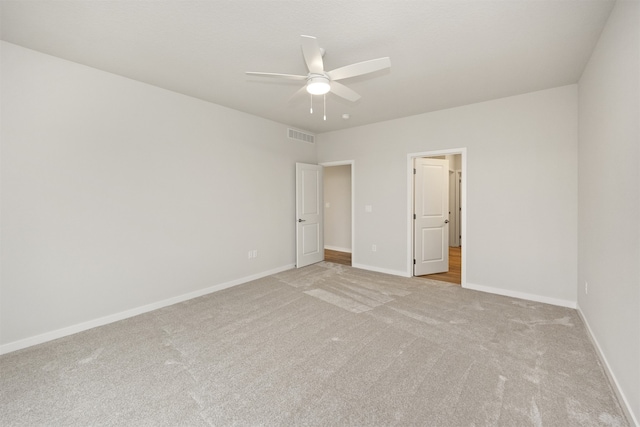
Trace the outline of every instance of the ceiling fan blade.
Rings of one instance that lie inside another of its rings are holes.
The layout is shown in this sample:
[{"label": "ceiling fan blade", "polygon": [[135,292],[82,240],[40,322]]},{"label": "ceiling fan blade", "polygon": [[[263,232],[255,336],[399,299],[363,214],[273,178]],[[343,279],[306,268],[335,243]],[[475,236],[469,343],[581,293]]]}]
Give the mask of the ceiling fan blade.
[{"label": "ceiling fan blade", "polygon": [[264,77],[269,77],[280,78],[290,80],[306,80],[307,76],[296,75],[286,74],[275,73],[253,72],[246,72],[247,75],[250,75]]},{"label": "ceiling fan blade", "polygon": [[340,83],[333,81],[331,83],[331,87],[330,91],[336,95],[353,102],[358,101],[361,97],[360,95],[351,89],[344,85]]},{"label": "ceiling fan blade", "polygon": [[304,94],[309,95],[306,89],[306,86],[303,86],[298,90],[289,98],[287,102],[291,103],[300,101],[301,99],[301,95]]},{"label": "ceiling fan blade", "polygon": [[342,67],[331,71],[326,74],[333,80],[331,81],[344,79],[374,72],[383,69],[390,68],[391,65],[389,57],[375,59],[361,62]]},{"label": "ceiling fan blade", "polygon": [[301,35],[301,42],[303,54],[307,67],[310,73],[320,74],[324,73],[324,69],[321,51],[316,38],[312,36]]}]

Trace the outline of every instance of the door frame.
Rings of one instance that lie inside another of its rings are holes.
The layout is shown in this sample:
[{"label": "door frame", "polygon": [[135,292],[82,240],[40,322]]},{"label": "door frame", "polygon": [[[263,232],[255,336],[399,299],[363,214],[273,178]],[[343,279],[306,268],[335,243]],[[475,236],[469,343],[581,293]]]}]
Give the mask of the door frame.
[{"label": "door frame", "polygon": [[460,169],[454,171],[455,177],[455,226],[456,230],[455,231],[456,235],[455,240],[459,248],[461,245],[461,240],[460,238],[462,234],[461,229],[461,190],[462,172]]},{"label": "door frame", "polygon": [[415,158],[440,156],[445,155],[461,155],[461,165],[462,178],[460,188],[461,194],[460,198],[462,206],[460,212],[461,217],[460,223],[462,238],[460,243],[462,246],[461,286],[465,289],[467,281],[467,261],[468,257],[467,232],[467,190],[466,186],[467,174],[467,147],[460,148],[410,153],[407,154],[407,212],[406,216],[407,220],[407,260],[406,273],[408,277],[413,277],[413,255],[414,248],[413,217],[414,191],[414,176],[413,171]]},{"label": "door frame", "polygon": [[354,265],[355,255],[355,220],[354,216],[355,210],[355,160],[345,160],[343,161],[338,161],[319,163],[320,166],[327,167],[337,166],[350,165],[351,179],[351,264]]}]

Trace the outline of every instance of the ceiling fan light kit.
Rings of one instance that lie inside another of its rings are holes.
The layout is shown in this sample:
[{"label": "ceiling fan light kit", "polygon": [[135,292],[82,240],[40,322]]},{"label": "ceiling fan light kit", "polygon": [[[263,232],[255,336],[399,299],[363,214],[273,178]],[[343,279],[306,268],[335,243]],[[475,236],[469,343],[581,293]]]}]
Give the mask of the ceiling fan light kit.
[{"label": "ceiling fan light kit", "polygon": [[[360,100],[360,95],[346,86],[336,81],[362,75],[385,69],[390,68],[390,58],[386,57],[357,63],[342,67],[325,73],[323,61],[324,50],[320,48],[315,37],[302,35],[301,38],[302,52],[309,72],[306,76],[286,74],[257,72],[248,72],[245,74],[263,77],[271,77],[289,80],[306,80],[306,91],[311,95],[322,95],[326,97],[326,93],[332,93],[349,101],[354,102]],[[323,118],[326,120],[326,113]],[[309,111],[313,112],[312,107]]]},{"label": "ceiling fan light kit", "polygon": [[312,95],[323,95],[329,92],[331,88],[330,81],[327,76],[319,75],[313,75],[308,78],[306,88],[307,92]]}]

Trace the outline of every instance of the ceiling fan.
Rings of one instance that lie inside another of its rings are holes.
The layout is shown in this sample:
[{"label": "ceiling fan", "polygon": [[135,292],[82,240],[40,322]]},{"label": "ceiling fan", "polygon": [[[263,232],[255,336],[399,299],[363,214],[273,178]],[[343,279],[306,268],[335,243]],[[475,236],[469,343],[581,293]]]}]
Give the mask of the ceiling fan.
[{"label": "ceiling fan", "polygon": [[360,95],[346,86],[338,82],[338,80],[359,76],[388,68],[391,66],[390,57],[385,57],[361,62],[338,68],[328,72],[324,71],[323,56],[324,50],[319,47],[316,37],[311,36],[301,35],[301,41],[302,51],[306,65],[309,71],[308,75],[299,75],[272,73],[256,72],[245,72],[249,75],[268,77],[272,77],[287,80],[307,81],[305,85],[299,92],[307,92],[312,95],[324,95],[330,92],[338,96],[348,100],[354,102],[360,99]]}]

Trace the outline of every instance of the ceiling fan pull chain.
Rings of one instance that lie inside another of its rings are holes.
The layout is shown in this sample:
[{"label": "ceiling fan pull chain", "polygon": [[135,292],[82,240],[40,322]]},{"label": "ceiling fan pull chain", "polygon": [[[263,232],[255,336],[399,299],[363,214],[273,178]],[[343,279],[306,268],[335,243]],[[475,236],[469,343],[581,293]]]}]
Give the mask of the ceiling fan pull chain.
[{"label": "ceiling fan pull chain", "polygon": [[313,95],[310,94],[310,114],[313,114]]},{"label": "ceiling fan pull chain", "polygon": [[323,103],[324,113],[323,118],[325,122],[326,120],[326,95],[327,94],[323,95]]}]

